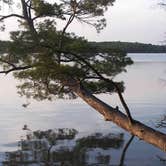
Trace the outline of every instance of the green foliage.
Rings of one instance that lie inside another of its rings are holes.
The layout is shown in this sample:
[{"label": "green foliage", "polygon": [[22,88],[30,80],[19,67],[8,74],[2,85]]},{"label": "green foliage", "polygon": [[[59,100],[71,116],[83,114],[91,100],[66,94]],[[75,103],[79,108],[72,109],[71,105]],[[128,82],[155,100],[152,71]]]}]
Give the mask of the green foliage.
[{"label": "green foliage", "polygon": [[125,68],[126,64],[132,64],[132,62],[130,58],[126,57],[126,54],[123,52],[113,50],[109,50],[107,49],[105,54],[98,54],[99,58],[97,58],[94,62],[94,67],[98,69],[99,72],[103,74],[107,74],[108,76],[113,77],[120,73],[120,72],[124,72],[126,71]]},{"label": "green foliage", "polygon": [[[73,33],[67,33],[66,29],[74,18],[90,23],[87,19],[95,16],[103,16],[108,6],[113,4],[114,0],[103,0],[105,1],[98,0],[94,1],[90,0],[74,1],[70,0],[62,1],[59,3],[52,3],[42,0],[33,0],[29,1],[21,1],[26,3],[23,5],[27,5],[27,12],[33,11],[35,16],[33,20],[31,13],[27,16],[25,11],[23,12],[26,16],[26,20],[24,30],[11,32],[11,38],[12,42],[10,43],[8,55],[3,57],[5,59],[17,66],[31,66],[28,70],[19,71],[15,72],[14,76],[21,81],[22,84],[18,86],[20,94],[28,97],[32,97],[38,100],[48,99],[50,100],[55,97],[62,98],[74,98],[76,97],[71,89],[70,85],[65,83],[71,80],[75,80],[87,88],[93,93],[111,93],[115,91],[115,87],[104,81],[98,74],[103,75],[112,79],[118,74],[125,71],[126,65],[132,64],[131,59],[127,57],[125,53],[117,50],[113,50],[109,48],[98,48],[90,43],[82,37],[78,37]],[[102,19],[97,19],[93,24],[96,28],[98,30],[102,29],[106,24],[105,19],[102,17]],[[66,26],[61,30],[57,30],[56,19],[59,18],[67,21]],[[116,83],[119,87],[122,92],[124,89],[123,83]],[[34,20],[43,17],[36,22]],[[11,68],[9,63],[6,67]],[[29,6],[33,8],[29,9]]]},{"label": "green foliage", "polygon": [[[91,81],[87,81],[89,82],[85,82],[84,85],[87,89],[88,89],[93,93],[97,94],[104,93],[109,93],[114,92],[116,91],[115,87],[111,86],[110,85],[109,83],[102,81],[96,81],[98,82]],[[116,82],[116,83],[121,91],[122,93],[124,90],[124,83],[122,82]]]},{"label": "green foliage", "polygon": [[57,3],[52,4],[43,0],[33,0],[32,3],[32,7],[34,8],[36,16],[44,17],[46,16],[55,17],[55,16],[62,19],[66,19],[65,18],[63,15],[63,5],[61,4],[58,5]]},{"label": "green foliage", "polygon": [[107,6],[112,5],[114,4],[112,3],[116,0],[94,0],[96,1],[92,0],[83,0],[85,1],[80,1],[78,8],[82,11],[85,13],[83,14],[92,14],[94,16],[99,16],[104,15],[105,10],[107,10]]},{"label": "green foliage", "polygon": [[8,51],[8,50],[10,43],[9,41],[0,41],[0,53],[7,53]]},{"label": "green foliage", "polygon": [[[113,78],[122,71],[126,71],[125,69],[126,65],[133,64],[130,58],[126,57],[126,54],[122,52],[109,50],[98,50],[93,47],[91,47],[85,39],[76,36],[72,34],[65,34],[63,42],[63,49],[64,53],[59,54],[58,49],[58,42],[56,42],[60,33],[54,29],[54,31],[45,29],[43,33],[40,27],[39,36],[41,38],[42,44],[47,44],[51,48],[44,48],[40,46],[34,48],[29,46],[27,43],[32,44],[30,39],[29,43],[27,39],[21,36],[19,39],[19,48],[14,47],[18,44],[18,38],[13,41],[11,45],[11,52],[13,56],[21,57],[18,62],[18,64],[30,65],[34,67],[28,70],[22,71],[15,73],[15,77],[26,82],[21,85],[17,87],[21,89],[20,94],[29,97],[33,96],[36,99],[51,99],[54,97],[66,97],[67,93],[70,97],[75,97],[69,87],[62,85],[64,80],[68,80],[73,79],[80,80],[91,92],[96,93],[101,93],[112,92],[116,90],[108,84],[104,82],[99,79],[95,80],[96,74],[90,67],[83,63],[80,59],[73,56],[72,53],[77,54],[82,58],[89,62],[93,68],[97,69],[100,74],[103,74]],[[58,63],[58,56],[62,57],[61,58],[61,64]],[[123,84],[119,84],[122,91],[124,90]],[[24,33],[25,37],[28,33]]]}]

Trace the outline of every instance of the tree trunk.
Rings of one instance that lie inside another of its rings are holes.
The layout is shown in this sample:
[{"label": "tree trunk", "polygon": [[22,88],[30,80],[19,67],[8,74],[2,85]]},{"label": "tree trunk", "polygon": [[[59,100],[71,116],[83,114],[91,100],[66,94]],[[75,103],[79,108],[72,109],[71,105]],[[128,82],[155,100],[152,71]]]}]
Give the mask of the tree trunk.
[{"label": "tree trunk", "polygon": [[68,85],[72,91],[73,91],[88,104],[101,114],[103,115],[106,120],[111,121],[118,125],[120,127],[124,129],[133,135],[139,137],[140,139],[157,147],[164,151],[166,151],[166,134],[160,132],[149,127],[138,121],[134,120],[134,121],[132,124],[129,119],[126,115],[115,108],[112,107],[102,101],[93,95],[89,92],[82,86],[78,83],[76,81],[70,80],[70,82],[67,81],[66,85]]}]

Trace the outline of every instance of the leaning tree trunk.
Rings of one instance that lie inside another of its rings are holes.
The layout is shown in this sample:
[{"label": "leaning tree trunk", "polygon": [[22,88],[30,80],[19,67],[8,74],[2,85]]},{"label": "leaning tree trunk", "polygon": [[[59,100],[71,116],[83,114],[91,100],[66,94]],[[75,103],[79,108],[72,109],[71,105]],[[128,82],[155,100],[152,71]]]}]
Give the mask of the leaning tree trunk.
[{"label": "leaning tree trunk", "polygon": [[138,121],[136,121],[134,120],[131,124],[131,122],[127,116],[123,113],[116,109],[110,106],[99,99],[86,90],[83,86],[81,86],[76,82],[72,80],[69,84],[69,82],[67,83],[68,85],[71,89],[73,91],[88,104],[92,107],[97,111],[103,115],[106,120],[111,121],[118,125],[120,127],[124,129],[129,132],[129,133],[138,137],[142,140],[146,141],[146,142],[151,144],[159,148],[164,151],[166,151],[166,134],[160,132],[149,127]]}]

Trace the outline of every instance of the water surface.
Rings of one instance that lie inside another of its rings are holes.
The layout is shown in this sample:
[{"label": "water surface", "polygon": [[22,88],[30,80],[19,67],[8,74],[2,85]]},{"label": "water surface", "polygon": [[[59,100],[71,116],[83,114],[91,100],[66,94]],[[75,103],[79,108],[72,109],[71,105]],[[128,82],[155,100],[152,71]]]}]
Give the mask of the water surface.
[{"label": "water surface", "polygon": [[[0,134],[1,132],[0,141],[0,161],[4,156],[4,152],[18,150],[17,143],[25,133],[22,129],[26,123],[32,131],[37,130],[44,130],[58,128],[74,128],[79,131],[78,137],[86,136],[93,133],[99,132],[104,134],[111,133],[124,133],[124,139],[126,143],[130,136],[130,135],[115,125],[110,122],[106,122],[100,114],[95,111],[80,99],[74,100],[59,100],[52,102],[38,102],[31,100],[31,105],[26,108],[22,107],[22,104],[29,102],[24,98],[20,98],[16,92],[17,81],[10,75],[5,76],[1,74],[0,79],[0,83],[1,87],[0,92]],[[117,76],[115,80],[124,80],[126,89],[124,95],[134,118],[141,121],[154,128],[155,128],[157,123],[166,112],[166,54],[128,54],[136,62],[132,65],[127,67],[127,73],[123,73]],[[160,162],[156,156],[166,156],[163,152],[151,145],[145,143],[139,139],[135,138],[128,150],[126,155],[125,162],[126,166],[140,166],[140,160],[142,166],[161,166],[165,163]],[[122,108],[116,94],[111,96],[103,95],[97,96],[106,102],[114,106],[118,105]],[[119,163],[119,159],[124,145],[119,149],[111,149],[111,164],[113,165]],[[166,133],[166,129],[162,127],[161,131]],[[103,150],[102,153],[106,153],[108,152]]]}]

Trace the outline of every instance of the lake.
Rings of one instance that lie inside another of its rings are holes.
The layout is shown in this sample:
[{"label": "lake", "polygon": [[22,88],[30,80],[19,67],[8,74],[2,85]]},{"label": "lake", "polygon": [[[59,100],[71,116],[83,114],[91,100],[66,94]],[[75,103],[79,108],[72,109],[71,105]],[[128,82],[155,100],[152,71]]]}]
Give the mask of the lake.
[{"label": "lake", "polygon": [[[86,137],[95,133],[102,133],[103,135],[114,134],[116,135],[123,134],[123,143],[118,146],[118,148],[112,147],[104,149],[100,147],[91,148],[88,153],[92,157],[87,158],[87,163],[94,165],[100,165],[95,161],[100,157],[96,155],[102,154],[109,157],[109,161],[106,165],[118,165],[120,162],[121,155],[124,148],[130,137],[130,135],[120,128],[110,122],[104,121],[103,117],[80,99],[72,100],[59,100],[52,102],[39,102],[19,97],[15,88],[18,83],[11,75],[3,76],[5,75],[0,75],[0,83],[1,87],[0,94],[0,134],[1,132],[0,141],[0,160],[3,161],[5,156],[5,152],[14,151],[18,149],[18,141],[26,136],[26,131],[22,130],[23,126],[26,124],[31,131],[40,130],[45,130],[59,128],[75,128],[78,132],[76,138]],[[125,90],[124,96],[128,104],[134,118],[156,129],[157,124],[166,113],[166,54],[128,54],[134,61],[133,65],[127,67],[127,73],[122,73],[115,78],[115,80],[124,80],[126,89]],[[126,153],[124,162],[126,166],[150,166],[161,166],[166,165],[166,163],[160,161],[159,157],[166,158],[166,154],[155,147],[144,142],[135,137]],[[119,105],[120,109],[123,109],[116,94],[110,96],[102,94],[102,95],[97,96],[109,104],[113,106]],[[26,109],[22,105],[29,102],[31,103]],[[166,133],[166,128],[159,128],[162,132]]]}]

